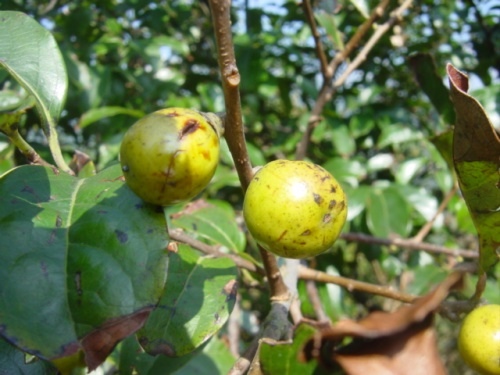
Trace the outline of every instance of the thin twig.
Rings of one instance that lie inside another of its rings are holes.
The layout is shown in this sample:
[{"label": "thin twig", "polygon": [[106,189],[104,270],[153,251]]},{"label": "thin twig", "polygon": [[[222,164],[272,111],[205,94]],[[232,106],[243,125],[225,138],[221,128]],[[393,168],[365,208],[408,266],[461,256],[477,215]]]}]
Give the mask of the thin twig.
[{"label": "thin twig", "polygon": [[422,242],[423,240],[428,234],[432,228],[433,225],[438,216],[444,211],[453,197],[457,191],[458,185],[455,183],[450,191],[446,195],[439,206],[437,210],[433,216],[419,231],[412,239],[413,241],[418,242]]},{"label": "thin twig", "polygon": [[343,233],[340,237],[348,241],[372,244],[401,247],[412,250],[421,250],[432,253],[441,254],[452,256],[468,258],[478,258],[478,253],[477,251],[461,249],[451,249],[444,246],[421,242],[417,242],[411,239],[393,238],[394,239],[381,238],[359,233]]},{"label": "thin twig", "polygon": [[330,320],[324,310],[319,295],[317,287],[315,282],[310,280],[306,280],[306,286],[307,294],[308,296],[316,316],[317,321],[322,322],[329,322]]},{"label": "thin twig", "polygon": [[347,43],[345,46],[345,48],[332,59],[329,65],[329,70],[335,72],[340,64],[345,61],[359,44],[366,33],[371,29],[373,25],[377,20],[383,16],[385,10],[389,4],[389,0],[382,0],[374,9],[371,13],[368,19],[361,25],[357,29],[355,33]]},{"label": "thin twig", "polygon": [[375,21],[383,15],[384,10],[388,4],[388,0],[382,0],[378,6],[373,10],[370,16],[358,29],[351,39],[347,43],[344,49],[333,58],[328,67],[326,77],[329,79],[324,79],[323,83],[306,126],[306,130],[303,135],[297,147],[295,158],[297,160],[302,160],[306,155],[308,146],[313,129],[321,119],[321,115],[326,104],[333,96],[335,88],[332,85],[332,80],[339,65],[347,59],[366,33],[373,25]]},{"label": "thin twig", "polygon": [[352,62],[348,65],[346,69],[338,79],[336,79],[333,85],[336,88],[342,85],[351,73],[359,67],[366,58],[369,53],[378,42],[383,35],[396,23],[400,21],[404,12],[413,4],[413,0],[405,0],[397,9],[392,12],[390,18],[383,24],[377,27],[374,33],[360,51]]},{"label": "thin twig", "polygon": [[316,54],[319,60],[324,81],[328,81],[332,76],[328,68],[328,64],[327,59],[316,23],[313,10],[311,5],[310,0],[303,0],[302,5],[305,16],[311,30],[311,33],[315,42]]},{"label": "thin twig", "polygon": [[407,303],[413,302],[418,297],[416,296],[399,292],[388,287],[382,286],[347,278],[341,276],[331,275],[324,272],[311,269],[304,266],[299,266],[299,278],[306,280],[310,280],[327,283],[332,283],[343,287],[350,291],[361,291],[367,293],[383,296],[389,298]]}]

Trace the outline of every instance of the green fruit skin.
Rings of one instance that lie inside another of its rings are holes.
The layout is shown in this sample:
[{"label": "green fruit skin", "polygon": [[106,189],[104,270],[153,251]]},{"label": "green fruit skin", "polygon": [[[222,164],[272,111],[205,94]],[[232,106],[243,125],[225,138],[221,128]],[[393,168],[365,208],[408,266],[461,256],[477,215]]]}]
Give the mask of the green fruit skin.
[{"label": "green fruit skin", "polygon": [[219,136],[214,127],[201,112],[182,108],[168,108],[150,114],[137,121],[125,134],[120,149],[120,161],[126,182],[130,189],[145,201],[157,205],[165,206],[188,200],[194,197],[204,189],[213,177],[219,160]]},{"label": "green fruit skin", "polygon": [[500,305],[491,304],[481,306],[475,309],[465,317],[459,332],[458,343],[458,348],[462,357],[469,367],[484,375],[500,375]]},{"label": "green fruit skin", "polygon": [[244,201],[243,212],[248,230],[260,245],[278,256],[297,259],[315,256],[329,249],[338,237],[346,220],[347,212],[347,203],[345,194],[341,187],[332,175],[320,166],[304,161],[297,161],[277,160],[267,164],[256,173],[247,190]]}]

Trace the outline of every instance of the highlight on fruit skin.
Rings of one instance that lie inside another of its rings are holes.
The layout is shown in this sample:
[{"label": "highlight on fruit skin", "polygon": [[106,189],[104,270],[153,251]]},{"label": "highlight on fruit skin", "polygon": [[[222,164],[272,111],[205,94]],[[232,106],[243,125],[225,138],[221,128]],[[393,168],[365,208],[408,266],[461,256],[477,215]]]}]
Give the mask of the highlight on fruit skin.
[{"label": "highlight on fruit skin", "polygon": [[458,339],[458,346],[459,352],[465,363],[480,374],[485,375],[500,375],[500,305],[496,304],[489,304],[480,306],[471,311],[464,319],[460,328]]},{"label": "highlight on fruit skin", "polygon": [[346,220],[347,214],[347,202],[345,194],[340,185],[330,173],[318,165],[309,162],[301,161],[276,160],[267,164],[258,171],[253,178],[246,192],[243,207],[243,212],[247,228],[257,242],[267,250],[279,256],[290,258],[305,258],[315,256],[329,249],[337,239]]},{"label": "highlight on fruit skin", "polygon": [[189,200],[196,196],[208,185],[214,174],[219,161],[219,154],[220,150],[219,139],[222,132],[221,120],[216,114],[204,113],[195,110],[175,107],[160,110],[152,113],[140,119],[128,129],[123,138],[120,149],[120,161],[126,182],[132,191],[146,202],[158,205],[165,206]]}]

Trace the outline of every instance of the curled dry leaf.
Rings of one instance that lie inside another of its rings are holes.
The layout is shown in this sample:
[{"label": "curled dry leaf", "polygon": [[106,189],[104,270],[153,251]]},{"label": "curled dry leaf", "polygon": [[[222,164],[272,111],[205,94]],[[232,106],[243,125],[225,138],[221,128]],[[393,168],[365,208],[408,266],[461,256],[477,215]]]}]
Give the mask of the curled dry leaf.
[{"label": "curled dry leaf", "polygon": [[152,307],[146,307],[127,316],[111,320],[107,322],[99,328],[93,331],[84,337],[81,342],[85,356],[85,362],[91,372],[104,362],[104,361],[114,348],[120,341],[134,333],[142,327],[152,311]]},{"label": "curled dry leaf", "polygon": [[[435,333],[433,328],[434,314],[439,308],[441,303],[447,296],[450,290],[461,286],[463,274],[458,272],[452,274],[430,293],[418,299],[412,305],[406,305],[391,313],[385,312],[373,312],[361,321],[343,320],[330,327],[319,330],[313,339],[307,342],[303,349],[302,358],[306,360],[316,359],[326,368],[332,370],[340,366],[347,374],[354,375],[362,374],[379,375],[405,374],[410,375],[439,375],[447,373],[439,357],[435,340]],[[347,345],[341,347],[342,341],[348,337],[353,340]]]}]

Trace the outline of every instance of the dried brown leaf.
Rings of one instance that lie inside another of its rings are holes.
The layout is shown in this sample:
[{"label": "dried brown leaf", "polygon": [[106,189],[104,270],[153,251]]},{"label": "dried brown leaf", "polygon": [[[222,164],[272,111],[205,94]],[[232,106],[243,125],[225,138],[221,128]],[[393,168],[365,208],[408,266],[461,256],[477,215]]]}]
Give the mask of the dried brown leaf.
[{"label": "dried brown leaf", "polygon": [[85,356],[85,362],[90,372],[103,363],[104,361],[114,348],[118,342],[131,335],[142,327],[152,311],[152,307],[147,307],[129,315],[108,321],[102,326],[85,336],[81,342]]},{"label": "dried brown leaf", "polygon": [[[309,359],[315,358],[328,368],[335,368],[338,364],[349,374],[354,375],[370,373],[370,375],[402,374],[415,375],[438,375],[447,374],[438,355],[433,327],[434,314],[451,289],[461,286],[463,274],[459,273],[453,273],[430,293],[418,299],[412,305],[406,305],[391,313],[385,312],[373,312],[360,321],[346,320],[339,321],[333,326],[319,331],[315,338],[307,343],[304,349],[304,358]],[[338,347],[345,338],[352,338],[352,342],[345,346]]]}]

